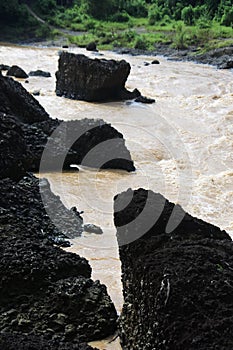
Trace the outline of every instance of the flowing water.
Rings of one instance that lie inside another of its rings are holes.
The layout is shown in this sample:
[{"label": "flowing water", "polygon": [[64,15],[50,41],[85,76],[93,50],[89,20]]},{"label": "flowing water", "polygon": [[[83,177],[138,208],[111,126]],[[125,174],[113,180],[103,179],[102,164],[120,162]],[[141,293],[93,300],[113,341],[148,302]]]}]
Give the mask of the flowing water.
[{"label": "flowing water", "polygon": [[[79,173],[52,173],[44,174],[50,181],[53,191],[57,193],[67,207],[75,206],[84,211],[83,215],[85,222],[95,223],[103,228],[103,235],[87,234],[72,241],[72,247],[67,249],[84,256],[89,260],[93,270],[92,277],[105,283],[119,313],[123,302],[121,293],[120,266],[113,222],[113,199],[114,195],[130,187],[135,188],[141,187],[148,188],[161,193],[170,200],[181,204],[186,211],[193,215],[212,223],[233,234],[233,78],[232,71],[217,70],[213,67],[191,63],[178,63],[159,57],[161,64],[145,66],[144,61],[150,62],[155,57],[139,57],[122,56],[109,52],[104,52],[104,58],[126,59],[131,65],[131,72],[127,82],[127,89],[138,88],[145,95],[156,99],[156,103],[151,105],[123,102],[97,104],[65,99],[55,95],[55,78],[54,74],[57,69],[58,49],[8,46],[1,45],[0,50],[0,63],[17,64],[27,71],[39,69],[50,71],[53,78],[29,77],[29,83],[20,80],[25,88],[31,92],[39,89],[41,93],[37,98],[51,116],[66,120],[86,118],[102,118],[122,132],[138,171],[129,174],[121,171],[99,171],[82,167]],[[101,349],[120,349],[119,343],[105,341],[92,343]],[[71,48],[70,51],[95,57],[94,53],[89,53],[83,49]]]}]

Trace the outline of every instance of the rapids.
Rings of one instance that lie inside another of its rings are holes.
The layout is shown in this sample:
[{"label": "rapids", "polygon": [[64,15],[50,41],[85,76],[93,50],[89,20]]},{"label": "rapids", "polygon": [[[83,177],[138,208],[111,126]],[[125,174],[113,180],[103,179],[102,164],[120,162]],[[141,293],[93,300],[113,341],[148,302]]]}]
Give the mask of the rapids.
[{"label": "rapids", "polygon": [[[137,169],[136,173],[127,173],[120,171],[101,171],[80,167],[80,172],[39,174],[48,178],[55,193],[59,194],[66,207],[77,206],[79,210],[84,210],[84,222],[98,224],[103,230],[103,235],[87,234],[80,238],[72,240],[73,245],[67,249],[87,257],[93,269],[93,279],[99,279],[106,285],[119,313],[123,302],[121,291],[120,265],[113,221],[113,196],[130,187],[135,188],[142,187],[159,192],[172,201],[180,204],[191,214],[218,226],[233,235],[233,85],[232,72],[216,69],[210,66],[191,63],[169,61],[159,56],[160,65],[144,65],[145,62],[151,62],[155,57],[141,56],[133,57],[125,55],[121,56],[111,52],[103,52],[104,58],[125,59],[131,64],[131,72],[126,85],[128,89],[138,88],[145,95],[157,100],[152,106],[129,102],[89,103],[62,98],[55,95],[55,78],[54,74],[57,69],[58,55],[59,48],[20,47],[1,44],[0,49],[0,63],[11,65],[17,64],[27,72],[38,69],[50,71],[52,78],[32,77],[28,79],[29,83],[19,79],[28,91],[40,90],[40,96],[36,97],[52,117],[65,120],[86,118],[102,118],[122,132]],[[120,345],[116,341],[111,343],[105,342],[95,342],[92,344],[102,349],[120,349]],[[69,52],[82,53],[92,57],[97,55],[82,49],[70,47]]]}]

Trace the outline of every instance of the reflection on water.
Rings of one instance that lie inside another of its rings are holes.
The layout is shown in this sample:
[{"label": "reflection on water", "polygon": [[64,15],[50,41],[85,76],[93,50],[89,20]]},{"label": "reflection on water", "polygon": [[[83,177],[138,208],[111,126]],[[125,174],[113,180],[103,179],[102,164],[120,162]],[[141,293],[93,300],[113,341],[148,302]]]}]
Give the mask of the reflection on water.
[{"label": "reflection on water", "polygon": [[[122,102],[101,104],[70,100],[58,97],[54,94],[55,86],[54,74],[57,68],[58,49],[51,48],[47,49],[0,46],[0,63],[17,64],[27,71],[41,69],[51,72],[53,78],[30,77],[28,85],[22,81],[26,89],[31,91],[40,89],[41,93],[37,98],[51,116],[66,120],[87,118],[102,118],[117,128],[124,136],[137,168],[137,172],[129,174],[121,171],[97,171],[82,167],[79,173],[51,174],[43,174],[51,181],[53,191],[60,195],[66,207],[77,206],[79,210],[84,210],[84,221],[100,225],[104,232],[102,236],[86,234],[81,238],[74,239],[72,247],[67,250],[79,253],[87,258],[93,268],[92,277],[106,284],[119,313],[123,302],[122,301],[120,275],[120,266],[113,222],[112,208],[114,195],[130,187],[145,187],[161,193],[174,202],[178,202],[193,215],[197,216],[233,233],[233,84],[232,73],[228,71],[218,71],[212,67],[187,63],[170,62],[160,57],[161,64],[144,66],[143,62],[151,58],[141,56],[137,57],[123,56],[130,63],[132,68],[126,87],[132,89],[136,87],[140,89],[142,94],[157,99],[154,105],[146,105]],[[114,343],[99,342],[96,346],[102,349],[121,349],[116,340]],[[123,58],[116,54],[104,52],[104,57]],[[70,51],[84,53],[90,56],[94,55],[81,49],[72,49]]]}]

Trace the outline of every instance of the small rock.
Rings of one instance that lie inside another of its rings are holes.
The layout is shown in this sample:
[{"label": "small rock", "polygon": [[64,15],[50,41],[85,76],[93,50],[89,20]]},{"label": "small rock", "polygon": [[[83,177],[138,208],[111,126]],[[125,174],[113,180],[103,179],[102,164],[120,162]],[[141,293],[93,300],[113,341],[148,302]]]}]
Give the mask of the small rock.
[{"label": "small rock", "polygon": [[135,101],[136,102],[144,103],[146,104],[150,104],[155,103],[155,99],[148,98],[144,96],[140,96],[136,98]]},{"label": "small rock", "polygon": [[7,72],[7,76],[13,76],[17,78],[28,78],[28,75],[27,74],[23,69],[16,65],[13,65]]},{"label": "small rock", "polygon": [[25,83],[29,83],[29,81],[27,80],[25,80]]},{"label": "small rock", "polygon": [[35,90],[31,93],[35,96],[39,96],[40,94],[40,90]]},{"label": "small rock", "polygon": [[71,334],[76,332],[76,327],[74,325],[70,324],[69,324],[65,326],[65,333],[66,335]]},{"label": "small rock", "polygon": [[150,64],[151,63],[145,62],[144,61],[144,66],[149,66]]},{"label": "small rock", "polygon": [[98,51],[96,45],[96,43],[94,42],[90,42],[90,43],[86,45],[86,50],[89,51]]},{"label": "small rock", "polygon": [[39,70],[35,70],[37,71],[31,71],[29,72],[29,76],[36,76],[47,77],[51,77],[51,76],[50,72]]},{"label": "small rock", "polygon": [[152,61],[151,64],[160,64],[160,62],[156,59]]},{"label": "small rock", "polygon": [[70,47],[67,45],[64,45],[61,47],[66,49]]},{"label": "small rock", "polygon": [[101,228],[100,227],[93,224],[85,224],[84,227],[84,231],[89,233],[102,234],[103,234],[103,232]]}]

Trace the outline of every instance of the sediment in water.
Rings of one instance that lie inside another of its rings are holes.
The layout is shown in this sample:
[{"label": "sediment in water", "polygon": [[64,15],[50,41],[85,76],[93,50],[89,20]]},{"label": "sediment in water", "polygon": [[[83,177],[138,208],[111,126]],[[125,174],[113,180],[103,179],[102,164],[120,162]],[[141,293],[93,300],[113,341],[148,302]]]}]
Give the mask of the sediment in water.
[{"label": "sediment in water", "polygon": [[[148,350],[157,349],[170,350],[231,349],[233,345],[233,339],[231,330],[233,325],[233,301],[232,297],[233,279],[233,244],[227,233],[208,223],[193,217],[182,210],[182,208],[171,203],[159,194],[142,189],[134,191],[130,189],[115,197],[114,218],[119,246],[120,257],[122,265],[122,276],[124,300],[123,310],[120,321],[120,334],[123,350],[143,349]],[[179,214],[176,224],[173,218],[173,231],[167,225],[174,209]]]}]

